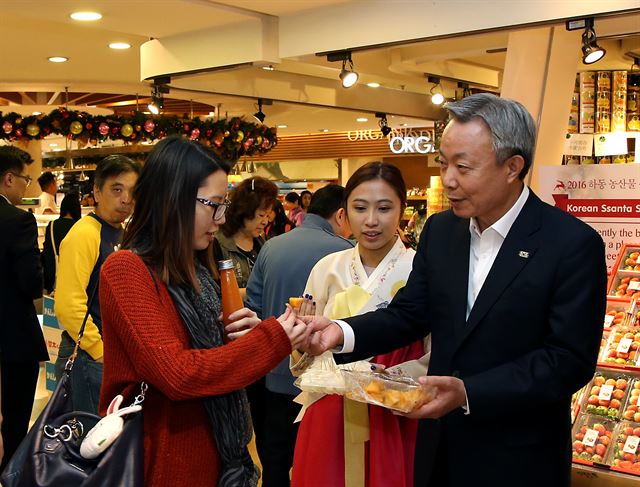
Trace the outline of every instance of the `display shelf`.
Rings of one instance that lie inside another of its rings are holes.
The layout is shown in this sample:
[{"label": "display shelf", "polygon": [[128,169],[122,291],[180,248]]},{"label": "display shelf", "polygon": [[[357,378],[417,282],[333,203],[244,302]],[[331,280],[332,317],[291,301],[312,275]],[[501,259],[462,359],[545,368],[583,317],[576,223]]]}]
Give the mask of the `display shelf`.
[{"label": "display shelf", "polygon": [[605,466],[599,466],[583,465],[575,462],[572,467],[572,487],[638,487],[639,480],[637,476],[613,470]]}]

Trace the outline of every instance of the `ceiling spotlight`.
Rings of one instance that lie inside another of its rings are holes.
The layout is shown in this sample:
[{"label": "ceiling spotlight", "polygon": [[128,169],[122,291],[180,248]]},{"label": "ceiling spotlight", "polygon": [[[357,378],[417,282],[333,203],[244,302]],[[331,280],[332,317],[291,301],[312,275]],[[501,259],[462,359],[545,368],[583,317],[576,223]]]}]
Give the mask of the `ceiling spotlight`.
[{"label": "ceiling spotlight", "polygon": [[363,123],[368,122],[368,118],[364,117],[360,117],[356,118],[356,121],[360,123]]},{"label": "ceiling spotlight", "polygon": [[128,43],[124,42],[113,42],[108,45],[109,48],[117,50],[125,50],[130,48],[132,46]]},{"label": "ceiling spotlight", "polygon": [[350,51],[339,51],[337,52],[327,54],[327,59],[329,62],[342,61],[342,68],[339,77],[344,88],[349,88],[355,85],[359,77],[358,73],[354,71],[353,64]]},{"label": "ceiling spotlight", "polygon": [[[441,81],[439,77],[431,76],[427,77],[428,82],[434,84],[430,90],[432,104],[437,105],[441,105],[445,100],[444,96],[442,93],[442,88],[440,83]],[[439,93],[434,91],[439,87]]]},{"label": "ceiling spotlight", "polygon": [[96,12],[75,12],[70,14],[70,18],[74,20],[81,21],[94,21],[99,20],[103,17],[100,13]]},{"label": "ceiling spotlight", "polygon": [[53,56],[48,58],[49,61],[55,63],[63,63],[69,60],[67,59],[69,58],[62,56]]},{"label": "ceiling spotlight", "polygon": [[264,123],[266,116],[262,111],[263,101],[262,99],[258,99],[258,112],[254,113],[253,116],[258,122],[263,123]]},{"label": "ceiling spotlight", "polygon": [[273,71],[276,69],[272,66],[274,65],[266,65],[268,66],[263,66],[262,69],[268,71]]},{"label": "ceiling spotlight", "polygon": [[375,116],[380,119],[378,123],[380,129],[383,136],[386,137],[391,133],[392,129],[393,128],[389,127],[386,114],[381,112],[376,112]]},{"label": "ceiling spotlight", "polygon": [[462,90],[461,96],[462,94],[462,98],[464,98],[471,95],[472,93],[470,88],[469,83],[459,81],[457,84],[458,89]]},{"label": "ceiling spotlight", "polygon": [[152,98],[151,102],[147,106],[148,110],[153,114],[156,115],[160,113],[164,107],[164,103],[163,94],[169,93],[169,87],[165,86],[170,82],[170,77],[160,77],[154,79],[154,83],[152,89]]},{"label": "ceiling spotlight", "polygon": [[367,86],[373,88],[378,88],[380,87],[380,83],[376,82],[371,82],[367,83]]},{"label": "ceiling spotlight", "polygon": [[592,64],[600,60],[606,54],[606,50],[600,47],[597,43],[597,39],[593,24],[594,23],[593,18],[585,19],[585,29],[582,35],[582,51],[583,55],[582,60],[583,64]]}]

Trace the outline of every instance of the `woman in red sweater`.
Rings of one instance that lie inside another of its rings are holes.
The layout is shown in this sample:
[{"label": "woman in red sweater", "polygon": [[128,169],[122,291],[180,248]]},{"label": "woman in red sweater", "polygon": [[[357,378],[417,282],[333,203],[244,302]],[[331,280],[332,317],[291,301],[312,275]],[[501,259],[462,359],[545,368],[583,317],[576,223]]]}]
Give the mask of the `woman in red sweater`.
[{"label": "woman in red sweater", "polygon": [[210,245],[219,226],[225,219],[228,166],[209,149],[196,142],[170,137],[160,142],[149,156],[134,191],[136,205],[123,239],[123,249],[108,258],[101,271],[100,292],[104,340],[104,375],[101,393],[101,412],[115,395],[123,393],[132,398],[143,380],[149,386],[144,404],[145,486],[193,486],[249,487],[257,485],[259,474],[247,450],[252,431],[244,387],[266,374],[306,338],[305,328],[288,309],[281,317],[259,322],[255,314],[245,308],[230,315],[233,322],[224,329],[220,319],[220,292],[212,276],[215,272]]}]

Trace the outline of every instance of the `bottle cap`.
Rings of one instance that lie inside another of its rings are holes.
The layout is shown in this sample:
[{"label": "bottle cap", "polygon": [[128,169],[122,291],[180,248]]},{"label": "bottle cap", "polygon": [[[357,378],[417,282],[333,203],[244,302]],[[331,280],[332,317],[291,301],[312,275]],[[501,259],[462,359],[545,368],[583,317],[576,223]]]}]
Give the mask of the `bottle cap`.
[{"label": "bottle cap", "polygon": [[234,264],[233,260],[229,259],[228,260],[224,260],[218,261],[218,266],[219,270],[223,270],[234,269]]}]

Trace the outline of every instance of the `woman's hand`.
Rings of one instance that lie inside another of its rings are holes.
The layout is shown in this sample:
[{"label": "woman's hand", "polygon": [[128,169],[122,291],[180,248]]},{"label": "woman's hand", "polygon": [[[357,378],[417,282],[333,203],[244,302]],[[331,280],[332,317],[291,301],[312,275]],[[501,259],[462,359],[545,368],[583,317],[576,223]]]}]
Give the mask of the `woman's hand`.
[{"label": "woman's hand", "polygon": [[235,340],[246,334],[260,322],[260,319],[258,318],[256,313],[247,308],[242,308],[234,312],[229,315],[230,323],[224,328],[229,341]]},{"label": "woman's hand", "polygon": [[281,324],[291,343],[292,350],[299,348],[307,342],[310,332],[310,331],[304,322],[296,319],[298,317],[289,304],[287,303],[285,311],[281,316],[277,318],[278,322]]}]

